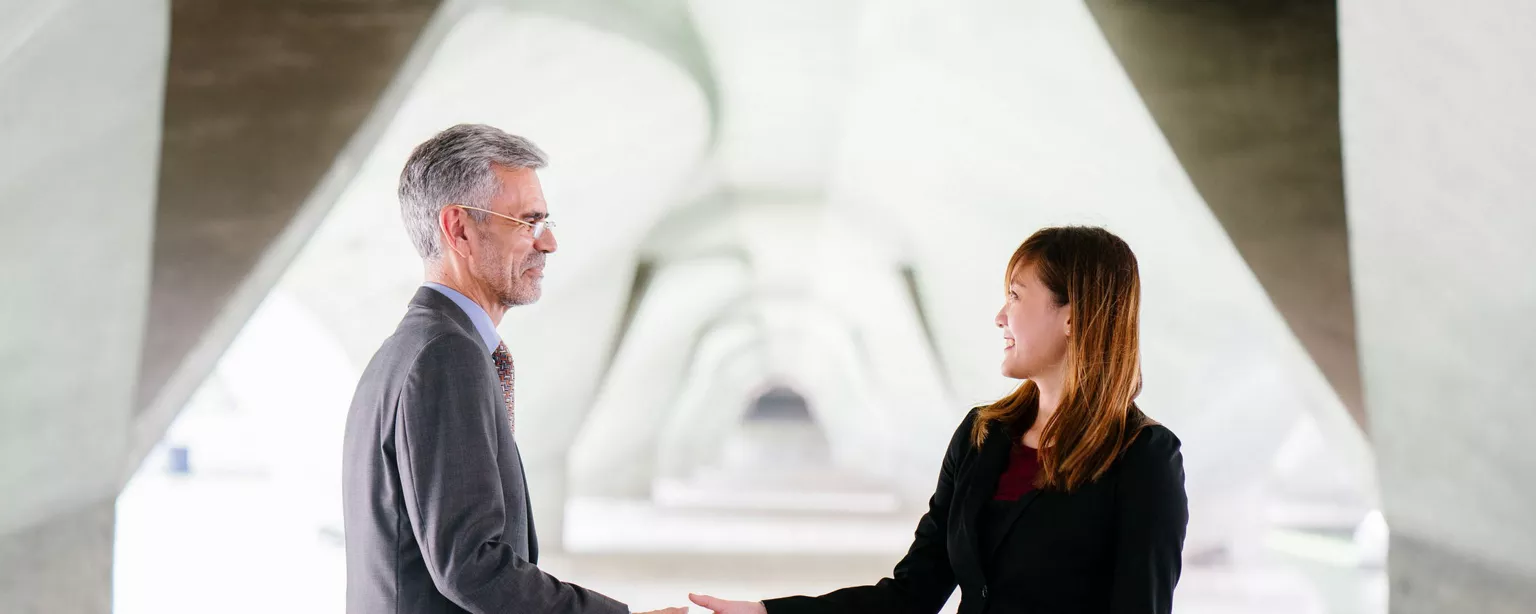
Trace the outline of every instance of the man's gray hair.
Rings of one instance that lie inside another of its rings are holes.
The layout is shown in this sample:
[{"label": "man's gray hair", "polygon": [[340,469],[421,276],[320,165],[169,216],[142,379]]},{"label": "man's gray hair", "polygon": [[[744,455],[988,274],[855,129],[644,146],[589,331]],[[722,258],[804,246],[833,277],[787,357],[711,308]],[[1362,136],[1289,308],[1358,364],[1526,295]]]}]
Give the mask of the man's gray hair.
[{"label": "man's gray hair", "polygon": [[[547,165],[547,155],[529,140],[483,124],[460,124],[444,130],[416,147],[402,171],[398,192],[403,221],[410,239],[424,260],[435,261],[440,255],[438,216],[443,207],[454,204],[486,208],[502,187],[493,170],[493,164],[513,168],[540,169]],[[483,223],[489,214],[476,211],[467,211],[473,219]]]}]

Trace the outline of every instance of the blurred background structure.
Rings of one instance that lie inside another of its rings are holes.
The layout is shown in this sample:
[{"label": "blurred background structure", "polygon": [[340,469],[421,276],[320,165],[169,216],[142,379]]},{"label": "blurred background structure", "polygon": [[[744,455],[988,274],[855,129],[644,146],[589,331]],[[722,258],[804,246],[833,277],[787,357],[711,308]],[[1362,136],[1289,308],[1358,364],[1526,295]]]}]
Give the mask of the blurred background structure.
[{"label": "blurred background structure", "polygon": [[341,426],[356,378],[420,281],[420,265],[400,226],[394,183],[411,146],[455,122],[485,122],[539,142],[554,162],[542,175],[560,237],[540,304],[512,310],[501,328],[519,364],[519,432],[549,570],[642,607],[677,605],[689,589],[748,599],[876,581],[904,552],[950,434],[967,409],[1006,393],[994,317],[1008,254],[1040,225],[1106,225],[1138,251],[1144,283],[1145,409],[1184,439],[1192,514],[1180,613],[1515,613],[1536,604],[1536,325],[1536,3],[1430,1],[896,0],[0,0],[0,613],[205,612],[214,598],[251,612],[340,612],[343,594],[339,482]]}]

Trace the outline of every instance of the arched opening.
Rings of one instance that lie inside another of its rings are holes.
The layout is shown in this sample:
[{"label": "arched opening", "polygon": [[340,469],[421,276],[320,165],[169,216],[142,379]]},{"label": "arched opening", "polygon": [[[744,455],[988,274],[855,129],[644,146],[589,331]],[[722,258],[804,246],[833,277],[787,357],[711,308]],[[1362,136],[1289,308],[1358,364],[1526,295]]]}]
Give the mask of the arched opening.
[{"label": "arched opening", "polygon": [[741,419],[740,426],[727,440],[723,448],[722,469],[756,475],[780,475],[792,470],[804,471],[829,468],[831,460],[830,442],[811,412],[806,397],[789,387],[775,386],[757,396]]}]

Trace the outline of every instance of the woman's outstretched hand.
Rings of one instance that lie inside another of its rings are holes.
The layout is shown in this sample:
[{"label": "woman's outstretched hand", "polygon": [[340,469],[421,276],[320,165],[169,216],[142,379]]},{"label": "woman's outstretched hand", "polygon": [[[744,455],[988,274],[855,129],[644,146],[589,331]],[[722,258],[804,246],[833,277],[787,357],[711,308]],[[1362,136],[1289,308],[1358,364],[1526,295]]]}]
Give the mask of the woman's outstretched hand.
[{"label": "woman's outstretched hand", "polygon": [[716,614],[766,614],[766,608],[761,602],[749,601],[729,601],[709,596],[690,593],[689,598],[694,604],[707,609]]}]

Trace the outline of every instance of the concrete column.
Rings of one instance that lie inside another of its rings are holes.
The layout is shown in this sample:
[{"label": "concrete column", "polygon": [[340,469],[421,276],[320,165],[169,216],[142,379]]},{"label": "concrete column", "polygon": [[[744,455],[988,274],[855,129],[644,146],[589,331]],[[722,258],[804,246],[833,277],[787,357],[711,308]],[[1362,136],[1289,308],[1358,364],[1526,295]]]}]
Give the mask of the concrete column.
[{"label": "concrete column", "polygon": [[1530,440],[1536,429],[1536,320],[1536,147],[1536,77],[1530,66],[1536,59],[1536,6],[1523,0],[1449,4],[1427,0],[1405,0],[1393,4],[1348,0],[1340,3],[1342,114],[1352,256],[1365,392],[1387,521],[1392,530],[1389,559],[1391,609],[1395,614],[1529,612],[1536,597],[1536,451]]},{"label": "concrete column", "polygon": [[115,496],[60,513],[0,539],[0,607],[4,612],[20,614],[87,613],[106,613],[112,610],[112,584]]},{"label": "concrete column", "polygon": [[0,613],[65,613],[110,612],[114,502],[124,457],[146,309],[168,26],[167,0],[21,0],[7,3],[0,25],[0,256],[0,424],[0,590]]}]

